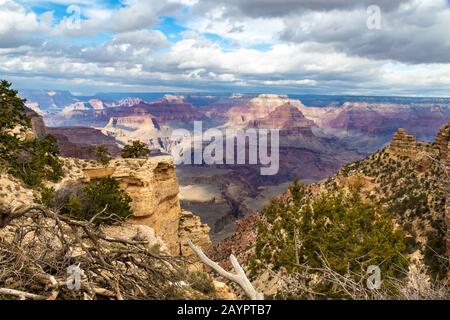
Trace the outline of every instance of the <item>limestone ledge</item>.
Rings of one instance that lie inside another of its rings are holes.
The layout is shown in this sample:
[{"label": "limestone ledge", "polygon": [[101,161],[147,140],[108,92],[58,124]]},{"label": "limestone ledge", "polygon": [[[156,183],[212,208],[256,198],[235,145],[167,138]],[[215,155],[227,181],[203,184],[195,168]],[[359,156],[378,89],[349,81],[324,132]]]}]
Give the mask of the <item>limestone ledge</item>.
[{"label": "limestone ledge", "polygon": [[118,180],[121,188],[132,198],[131,206],[135,215],[128,220],[132,223],[150,226],[165,243],[173,255],[181,254],[185,256],[191,256],[192,252],[184,244],[189,239],[207,251],[212,247],[209,235],[209,227],[201,223],[200,218],[191,213],[182,212],[179,199],[179,186],[172,157],[168,156],[158,156],[144,159],[114,159],[105,167],[83,168],[85,182],[110,176]]}]

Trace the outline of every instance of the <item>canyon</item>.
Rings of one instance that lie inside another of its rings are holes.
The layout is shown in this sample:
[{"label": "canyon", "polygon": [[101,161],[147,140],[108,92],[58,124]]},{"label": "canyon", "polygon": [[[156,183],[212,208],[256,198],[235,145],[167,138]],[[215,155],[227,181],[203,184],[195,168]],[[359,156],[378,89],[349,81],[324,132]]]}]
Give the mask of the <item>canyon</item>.
[{"label": "canyon", "polygon": [[398,128],[402,127],[419,140],[432,141],[441,126],[450,120],[450,99],[434,98],[305,96],[270,94],[234,94],[230,95],[198,94],[177,95],[173,94],[135,95],[123,96],[119,100],[115,94],[90,97],[75,97],[65,93],[50,91],[46,94],[27,92],[28,103],[36,110],[41,110],[49,132],[56,136],[63,155],[84,158],[93,158],[86,151],[85,141],[95,145],[106,145],[111,153],[117,155],[125,144],[137,139],[148,144],[150,149],[169,154],[176,144],[171,139],[171,131],[181,128],[193,131],[193,121],[202,121],[203,129],[215,128],[223,131],[227,129],[280,129],[280,169],[275,176],[261,176],[259,166],[249,165],[180,165],[175,168],[180,184],[181,208],[196,213],[210,226],[212,241],[217,242],[229,236],[235,230],[234,221],[238,218],[259,210],[274,196],[285,191],[288,183],[297,177],[306,183],[316,182],[334,175],[340,168],[348,163],[359,160],[389,144]]}]

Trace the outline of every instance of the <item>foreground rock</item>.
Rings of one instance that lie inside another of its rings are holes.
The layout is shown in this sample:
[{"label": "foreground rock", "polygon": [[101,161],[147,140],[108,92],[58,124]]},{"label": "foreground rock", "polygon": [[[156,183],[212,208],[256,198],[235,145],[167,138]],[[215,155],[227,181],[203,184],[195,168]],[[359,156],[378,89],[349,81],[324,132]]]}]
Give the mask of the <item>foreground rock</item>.
[{"label": "foreground rock", "polygon": [[[181,239],[187,238],[186,234],[192,235],[194,243],[197,238],[201,247],[207,250],[210,245],[209,229],[206,225],[202,225],[198,218],[191,214],[190,219],[182,215],[179,198],[179,186],[175,171],[173,160],[170,156],[159,156],[145,159],[114,159],[105,167],[85,168],[84,173],[86,182],[107,177],[112,177],[118,180],[122,189],[132,198],[131,207],[135,215],[128,220],[133,223],[151,226],[164,241],[172,254],[176,255],[180,254]],[[180,223],[182,231],[182,236],[180,240]]]}]

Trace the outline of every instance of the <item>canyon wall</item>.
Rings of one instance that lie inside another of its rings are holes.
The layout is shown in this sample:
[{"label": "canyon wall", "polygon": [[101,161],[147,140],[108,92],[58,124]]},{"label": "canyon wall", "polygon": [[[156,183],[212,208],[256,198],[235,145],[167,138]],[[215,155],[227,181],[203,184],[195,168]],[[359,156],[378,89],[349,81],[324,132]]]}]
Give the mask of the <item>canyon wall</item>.
[{"label": "canyon wall", "polygon": [[416,140],[413,136],[408,134],[404,129],[398,129],[393,138],[388,150],[392,154],[408,157],[417,160],[419,159],[423,170],[428,170],[430,166],[426,164],[432,161],[439,162],[441,167],[445,170],[446,174],[439,179],[442,180],[442,190],[446,196],[445,203],[445,216],[444,218],[447,230],[446,239],[446,253],[450,262],[450,177],[450,122],[440,129],[433,144],[418,142]]},{"label": "canyon wall", "polygon": [[107,167],[84,169],[85,182],[109,176],[117,179],[122,189],[129,194],[132,200],[131,207],[135,215],[128,219],[133,223],[145,225],[152,227],[158,236],[162,238],[173,255],[185,254],[186,250],[181,247],[188,238],[206,250],[210,249],[209,229],[206,225],[202,225],[198,217],[192,214],[182,214],[179,199],[179,187],[172,156],[159,156],[143,159],[113,159]]},{"label": "canyon wall", "polygon": [[[439,158],[442,164],[446,170],[446,176],[442,178],[445,179],[444,188],[444,192],[446,193],[445,216],[445,221],[447,228],[446,244],[446,248],[447,256],[450,262],[450,122],[447,125],[441,128],[436,138],[435,143],[439,151]],[[449,277],[450,280],[450,274]]]}]

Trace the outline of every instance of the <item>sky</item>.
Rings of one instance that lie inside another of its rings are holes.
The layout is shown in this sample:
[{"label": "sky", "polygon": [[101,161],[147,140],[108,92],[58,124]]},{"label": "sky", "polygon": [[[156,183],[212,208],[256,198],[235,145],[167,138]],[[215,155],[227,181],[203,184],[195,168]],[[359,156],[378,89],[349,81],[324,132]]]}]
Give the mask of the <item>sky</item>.
[{"label": "sky", "polygon": [[450,97],[450,4],[448,0],[199,0],[0,0],[0,79],[8,79],[17,88],[68,90],[80,94],[92,94],[98,92],[255,92],[303,94],[388,95]]}]

